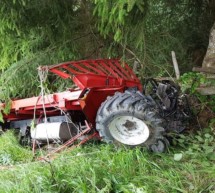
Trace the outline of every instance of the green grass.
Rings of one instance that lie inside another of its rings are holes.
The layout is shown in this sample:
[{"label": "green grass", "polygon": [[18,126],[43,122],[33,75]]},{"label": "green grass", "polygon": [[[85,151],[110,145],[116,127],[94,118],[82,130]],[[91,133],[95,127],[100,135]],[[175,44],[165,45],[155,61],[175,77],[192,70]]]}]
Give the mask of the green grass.
[{"label": "green grass", "polygon": [[27,162],[33,159],[32,152],[27,149],[19,145],[17,138],[12,131],[9,131],[5,133],[0,137],[0,165],[10,165],[16,163],[20,163]]},{"label": "green grass", "polygon": [[[89,144],[78,148],[68,153],[62,153],[54,160],[50,162],[32,162],[21,164],[5,169],[1,169],[0,174],[0,193],[8,193],[12,192],[16,193],[45,192],[68,193],[75,192],[86,193],[97,192],[112,193],[119,192],[128,193],[132,192],[139,193],[145,192],[149,193],[160,192],[209,192],[215,192],[215,169],[214,160],[205,151],[195,150],[191,152],[187,150],[193,147],[192,143],[186,148],[179,148],[175,147],[167,153],[161,154],[157,154],[144,151],[138,148],[132,149],[117,149],[111,145],[103,144],[97,145],[93,144]],[[182,157],[179,162],[174,160],[174,154],[181,154]]]}]

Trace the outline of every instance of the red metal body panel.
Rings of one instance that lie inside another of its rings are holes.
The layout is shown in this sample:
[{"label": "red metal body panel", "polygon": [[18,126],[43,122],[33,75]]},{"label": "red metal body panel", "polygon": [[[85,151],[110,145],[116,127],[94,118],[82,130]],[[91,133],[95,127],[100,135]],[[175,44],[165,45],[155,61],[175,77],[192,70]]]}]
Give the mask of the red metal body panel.
[{"label": "red metal body panel", "polygon": [[[34,109],[36,110],[35,112],[37,116],[43,115],[43,102],[46,109],[46,111],[47,115],[52,116],[60,114],[60,109],[65,110],[81,110],[80,104],[79,104],[78,100],[82,92],[82,90],[78,90],[76,91],[67,91],[59,93],[57,93],[45,96],[44,99],[40,96],[38,97],[34,97],[23,99],[16,100],[12,101],[10,113],[8,115],[4,115],[4,119],[7,120],[18,120],[31,118],[34,113]],[[4,107],[4,104],[0,104],[0,107]]]},{"label": "red metal body panel", "polygon": [[109,88],[102,89],[104,88],[98,89],[99,88],[91,89],[87,95],[87,97],[79,100],[81,107],[89,122],[93,125],[95,125],[95,120],[97,111],[103,101],[105,101],[108,96],[110,96],[114,95],[114,93],[118,91],[118,92],[122,92],[124,91],[124,87],[120,87],[116,88],[112,88],[108,89]]},{"label": "red metal body panel", "polygon": [[89,88],[102,87],[118,87],[123,86],[128,87],[137,86],[141,91],[142,87],[139,80],[130,68],[126,63],[120,64],[120,61],[117,59],[104,59],[102,60],[85,60],[76,62],[68,62],[55,65],[48,66],[48,70],[60,76],[65,79],[69,78],[73,80],[77,86],[81,89]]},{"label": "red metal body panel", "polygon": [[[44,114],[43,109],[43,104],[46,109],[46,114],[49,116],[59,115],[61,110],[69,111],[76,110],[83,111],[88,121],[94,126],[97,111],[102,102],[109,96],[113,95],[116,91],[123,92],[127,88],[132,87],[136,87],[140,90],[142,90],[141,84],[139,80],[126,63],[120,64],[120,61],[117,59],[106,59],[104,60],[85,60],[81,61],[67,62],[51,66],[41,67],[40,70],[45,70],[47,69],[52,72],[65,79],[68,78],[72,80],[76,84],[78,88],[75,90],[71,90],[59,93],[55,93],[44,97],[40,97],[42,96],[23,99],[16,100],[12,101],[10,114],[4,115],[4,119],[7,121],[26,119],[33,118],[34,111],[36,114],[36,116],[40,116]],[[4,107],[4,104],[0,104],[0,107]]]}]

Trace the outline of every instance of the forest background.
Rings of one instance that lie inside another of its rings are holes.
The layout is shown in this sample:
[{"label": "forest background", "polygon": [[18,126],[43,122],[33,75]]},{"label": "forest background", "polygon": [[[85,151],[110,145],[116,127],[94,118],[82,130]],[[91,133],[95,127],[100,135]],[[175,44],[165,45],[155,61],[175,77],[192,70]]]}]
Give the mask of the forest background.
[{"label": "forest background", "polygon": [[[1,73],[0,82],[0,99],[4,100],[9,98],[24,97],[38,95],[40,92],[37,73],[37,67],[41,65],[48,65],[73,60],[101,58],[121,58],[125,60],[132,66],[136,60],[139,64],[138,76],[142,79],[149,77],[174,76],[174,71],[172,66],[171,51],[175,51],[181,73],[191,71],[193,66],[201,66],[208,45],[209,33],[215,19],[215,2],[206,0],[130,0],[120,0],[116,1],[102,0],[67,0],[63,1],[57,0],[48,0],[44,1],[40,0],[2,0],[0,3],[0,69]],[[61,91],[70,86],[68,82],[62,81],[57,78],[50,75],[47,84],[51,92]]]}]

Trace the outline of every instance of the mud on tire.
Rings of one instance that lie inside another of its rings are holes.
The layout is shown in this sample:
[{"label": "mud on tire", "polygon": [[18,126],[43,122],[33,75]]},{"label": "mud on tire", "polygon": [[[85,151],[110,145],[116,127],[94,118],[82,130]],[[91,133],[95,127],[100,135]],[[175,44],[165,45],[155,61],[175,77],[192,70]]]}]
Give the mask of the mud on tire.
[{"label": "mud on tire", "polygon": [[151,97],[145,96],[138,91],[125,91],[125,93],[116,92],[113,97],[108,97],[106,101],[102,103],[97,113],[96,122],[96,128],[99,133],[102,140],[108,143],[112,143],[123,144],[127,146],[145,146],[151,150],[155,152],[163,152],[166,148],[167,142],[164,136],[165,131],[162,126],[163,120],[159,117],[155,102],[153,100]]}]

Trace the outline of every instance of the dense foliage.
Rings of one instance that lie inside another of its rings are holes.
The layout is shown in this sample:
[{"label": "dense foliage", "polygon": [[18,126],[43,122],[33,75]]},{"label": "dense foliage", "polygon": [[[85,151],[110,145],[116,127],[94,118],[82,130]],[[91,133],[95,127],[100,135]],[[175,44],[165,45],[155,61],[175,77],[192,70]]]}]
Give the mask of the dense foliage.
[{"label": "dense foliage", "polygon": [[[175,50],[182,73],[190,68],[194,65],[200,64],[207,47],[209,30],[213,22],[214,14],[214,5],[213,1],[197,0],[179,0],[181,1],[167,0],[152,1],[144,0],[125,0],[113,1],[105,0],[101,1],[93,0],[72,0],[64,1],[56,0],[52,1],[32,0],[2,0],[0,3],[1,10],[0,15],[0,38],[1,42],[0,47],[0,67],[1,71],[0,86],[0,98],[3,100],[9,97],[25,97],[39,94],[40,90],[38,81],[36,68],[40,65],[46,65],[69,60],[74,60],[90,58],[122,57],[132,65],[134,61],[138,61],[140,65],[139,76],[154,76],[173,75],[173,72],[170,51]],[[49,75],[48,88],[52,91],[61,90],[70,84],[60,81],[55,77]]]},{"label": "dense foliage", "polygon": [[[0,32],[1,42],[1,51],[0,68],[2,69],[1,84],[2,94],[13,97],[24,97],[39,93],[37,78],[37,72],[36,68],[40,65],[49,64],[86,57],[87,54],[91,55],[93,51],[95,43],[94,33],[90,26],[91,16],[89,18],[87,13],[90,12],[91,8],[83,2],[75,1],[34,1],[25,0],[21,1],[0,1],[1,13],[1,28]],[[51,84],[57,87],[61,84]],[[56,88],[50,88],[56,91]],[[55,80],[51,79],[50,82]]]}]

